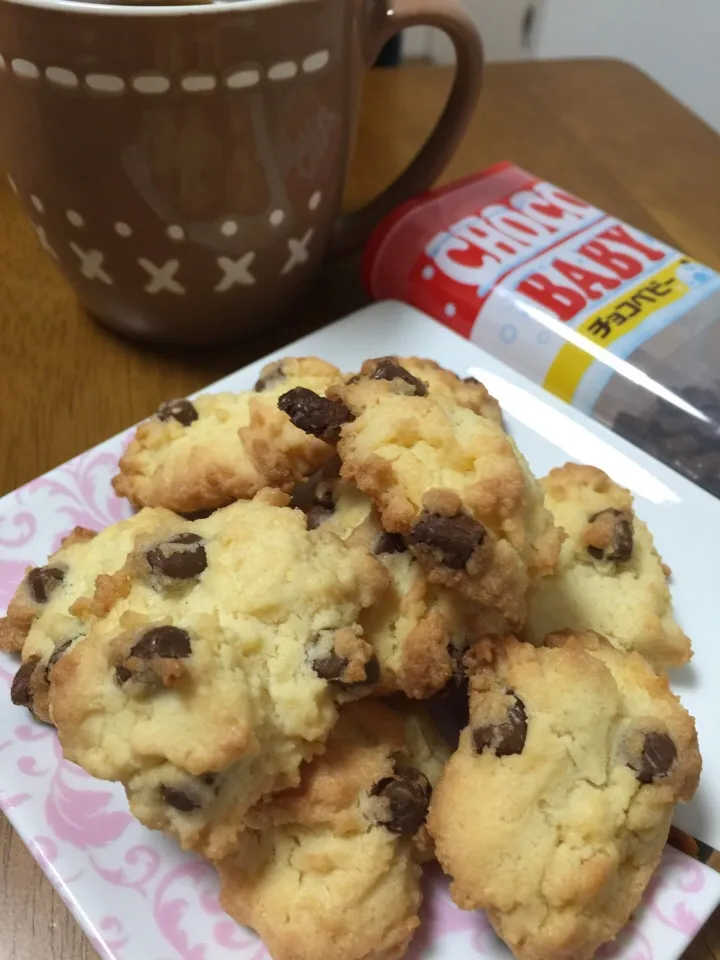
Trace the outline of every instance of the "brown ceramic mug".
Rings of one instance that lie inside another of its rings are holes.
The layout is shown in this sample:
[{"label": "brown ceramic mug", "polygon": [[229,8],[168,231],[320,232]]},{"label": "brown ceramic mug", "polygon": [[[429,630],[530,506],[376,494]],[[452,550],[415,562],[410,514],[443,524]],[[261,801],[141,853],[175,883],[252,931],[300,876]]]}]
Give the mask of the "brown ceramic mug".
[{"label": "brown ceramic mug", "polygon": [[[381,215],[434,180],[457,146],[480,94],[482,42],[458,0],[248,0],[238,3],[171,6],[128,6],[55,0],[0,0],[0,162],[29,213],[42,243],[56,260],[88,310],[107,326],[136,338],[190,344],[216,343],[241,338],[287,314],[329,253],[361,242]],[[364,209],[344,219],[338,214],[354,132],[362,71],[394,33],[418,24],[440,27],[452,38],[457,54],[455,82],[444,113],[417,158],[388,190]]]}]

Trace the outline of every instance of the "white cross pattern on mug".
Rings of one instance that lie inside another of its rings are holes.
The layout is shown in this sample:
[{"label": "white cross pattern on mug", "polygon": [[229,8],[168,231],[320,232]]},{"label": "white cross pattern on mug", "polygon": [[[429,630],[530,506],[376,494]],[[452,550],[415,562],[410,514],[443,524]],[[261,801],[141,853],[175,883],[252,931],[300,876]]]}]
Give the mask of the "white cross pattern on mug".
[{"label": "white cross pattern on mug", "polygon": [[80,268],[83,275],[89,279],[97,279],[108,285],[112,285],[112,279],[102,266],[104,255],[99,250],[93,249],[87,252],[71,241],[70,247],[80,260]]},{"label": "white cross pattern on mug", "polygon": [[255,258],[255,253],[251,251],[236,260],[223,256],[218,257],[217,262],[224,275],[214,288],[215,292],[224,292],[236,285],[250,286],[256,282],[255,278],[250,272],[249,268]]},{"label": "white cross pattern on mug", "polygon": [[168,260],[165,264],[158,266],[144,258],[139,258],[138,263],[147,273],[150,278],[143,291],[154,295],[161,292],[168,292],[178,295],[185,294],[185,288],[174,278],[179,268],[179,261],[175,259]]},{"label": "white cross pattern on mug", "polygon": [[309,253],[307,248],[313,234],[313,230],[311,227],[301,239],[290,238],[287,242],[290,256],[281,270],[281,274],[286,274],[296,266],[305,263],[309,258]]}]

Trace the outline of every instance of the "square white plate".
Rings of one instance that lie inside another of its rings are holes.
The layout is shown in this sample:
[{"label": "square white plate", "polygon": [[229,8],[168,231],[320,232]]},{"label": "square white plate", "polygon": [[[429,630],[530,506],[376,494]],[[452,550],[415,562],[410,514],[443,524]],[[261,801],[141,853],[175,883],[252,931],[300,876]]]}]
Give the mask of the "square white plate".
[{"label": "square white plate", "polygon": [[[129,815],[123,791],[116,785],[99,783],[62,758],[53,732],[11,704],[7,693],[17,661],[0,653],[0,805],[102,956],[115,960],[260,960],[269,956],[254,935],[233,923],[218,907],[215,873],[208,864],[179,850],[173,842],[142,827]],[[698,797],[678,814],[677,823],[696,837],[720,849],[720,751],[711,749],[720,716],[713,684],[717,673],[715,596],[718,589],[719,502],[602,427],[558,401],[428,317],[397,303],[376,305],[305,338],[209,387],[210,392],[251,387],[263,363],[286,354],[318,354],[349,371],[365,358],[391,353],[429,356],[463,375],[471,373],[482,379],[503,404],[510,429],[538,476],[569,459],[597,464],[636,494],[638,511],[654,531],[660,551],[672,568],[678,618],[695,643],[694,665],[678,673],[674,685],[697,720],[706,767]],[[100,528],[130,513],[127,504],[116,499],[109,484],[129,432],[109,440],[0,500],[0,609],[4,609],[27,566],[42,564],[73,525]],[[720,874],[668,847],[642,907],[616,942],[600,951],[604,960],[677,960],[720,900]],[[502,960],[510,955],[490,930],[483,914],[462,913],[451,904],[444,880],[432,869],[427,878],[426,922],[408,957],[414,960]]]}]

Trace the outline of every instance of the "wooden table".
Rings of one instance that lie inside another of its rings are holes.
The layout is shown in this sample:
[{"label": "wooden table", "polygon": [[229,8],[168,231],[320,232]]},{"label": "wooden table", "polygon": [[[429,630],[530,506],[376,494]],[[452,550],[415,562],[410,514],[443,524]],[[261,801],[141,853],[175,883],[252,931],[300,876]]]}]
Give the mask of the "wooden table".
[{"label": "wooden table", "polygon": [[[488,67],[485,95],[467,137],[444,176],[448,181],[507,157],[720,270],[720,137],[639,72],[615,61],[496,64]],[[363,296],[353,261],[337,266],[324,293],[295,314],[286,327],[230,349],[187,352],[151,349],[115,338],[87,319],[38,243],[13,194],[0,185],[0,424],[0,494],[7,492],[149,414],[162,399],[188,393],[300,335],[363,305]],[[348,205],[356,205],[380,190],[411,157],[441,106],[448,88],[449,71],[430,67],[375,72],[368,77],[358,148],[348,187]],[[0,960],[88,960],[96,955],[5,820],[0,823]],[[688,960],[720,960],[720,914],[716,914],[687,952]]]}]

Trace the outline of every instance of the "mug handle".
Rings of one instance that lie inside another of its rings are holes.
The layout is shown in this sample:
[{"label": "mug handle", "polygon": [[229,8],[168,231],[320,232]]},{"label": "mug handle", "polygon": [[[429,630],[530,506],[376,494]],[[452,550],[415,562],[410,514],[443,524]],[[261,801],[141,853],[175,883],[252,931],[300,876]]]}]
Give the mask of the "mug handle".
[{"label": "mug handle", "polygon": [[427,26],[439,28],[446,33],[453,44],[456,56],[456,69],[452,88],[444,109],[425,143],[407,168],[380,195],[358,210],[341,216],[337,222],[333,253],[346,253],[362,245],[380,220],[396,206],[430,186],[440,174],[456,150],[472,117],[481,91],[484,59],[482,40],[472,20],[459,0],[392,0],[391,4],[382,0],[372,0],[368,5],[363,52],[366,65],[371,66],[387,41],[399,32],[413,26]]}]

